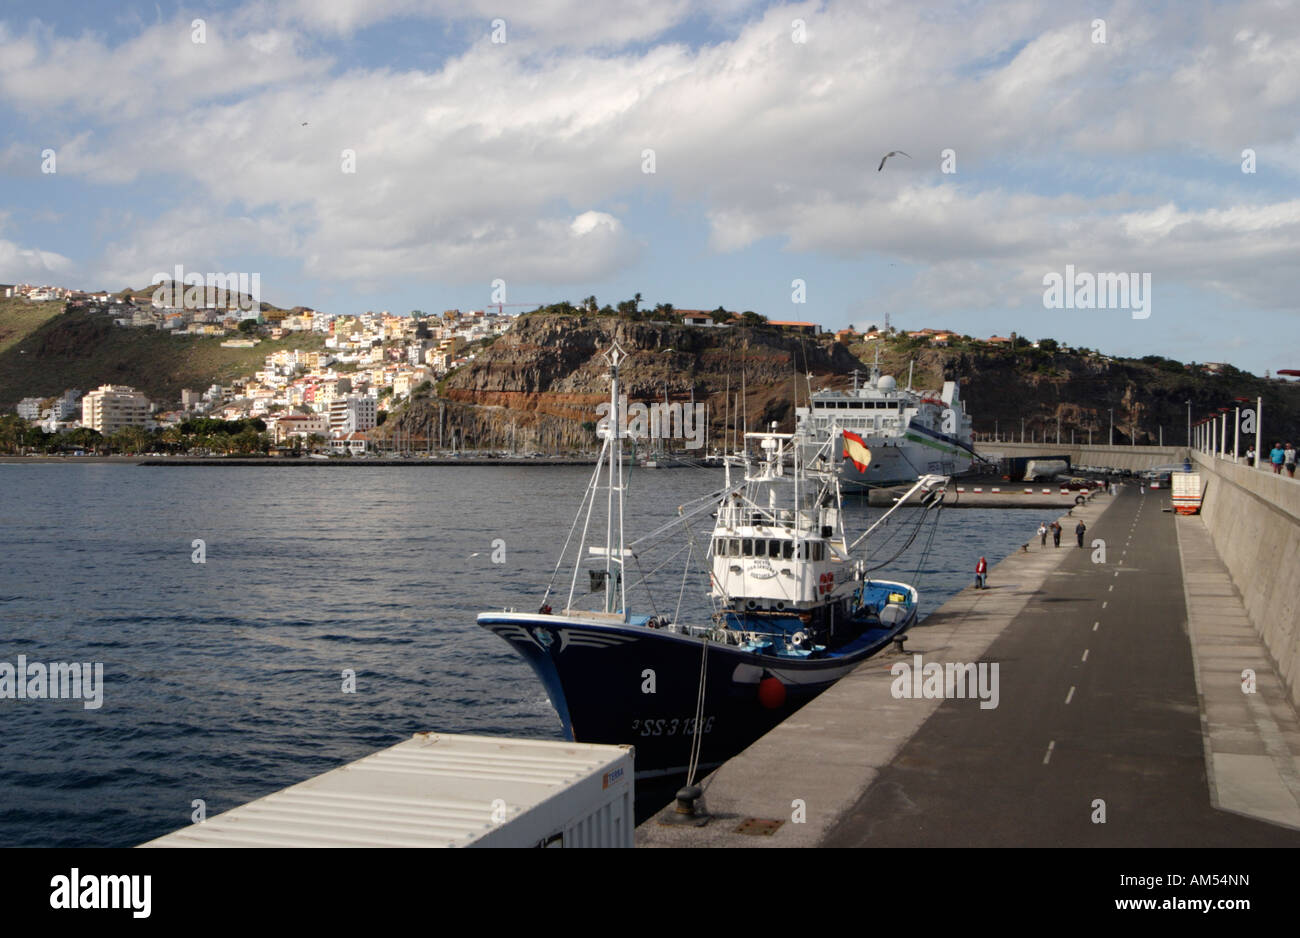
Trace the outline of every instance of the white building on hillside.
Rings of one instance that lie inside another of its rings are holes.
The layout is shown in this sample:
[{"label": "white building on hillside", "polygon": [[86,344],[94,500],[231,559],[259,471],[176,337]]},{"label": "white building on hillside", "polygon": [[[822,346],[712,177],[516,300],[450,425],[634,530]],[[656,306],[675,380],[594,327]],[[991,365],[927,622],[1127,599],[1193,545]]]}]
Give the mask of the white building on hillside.
[{"label": "white building on hillside", "polygon": [[335,435],[344,435],[374,429],[377,421],[377,399],[368,396],[350,395],[345,398],[333,400],[329,406],[329,424],[331,433]]},{"label": "white building on hillside", "polygon": [[149,422],[150,402],[146,395],[127,386],[104,385],[82,397],[82,424],[105,435],[109,435],[126,426],[144,426]]}]

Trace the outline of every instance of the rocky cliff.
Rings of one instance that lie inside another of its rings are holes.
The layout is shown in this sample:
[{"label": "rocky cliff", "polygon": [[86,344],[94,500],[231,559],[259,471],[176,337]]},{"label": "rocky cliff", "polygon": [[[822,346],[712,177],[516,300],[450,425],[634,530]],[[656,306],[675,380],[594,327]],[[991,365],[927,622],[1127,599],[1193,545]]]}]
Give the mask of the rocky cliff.
[{"label": "rocky cliff", "polygon": [[616,318],[534,314],[521,317],[513,329],[440,384],[436,392],[417,398],[390,416],[378,436],[467,448],[549,452],[593,449],[598,406],[608,398],[607,368],[600,354],[616,340],[630,356],[622,371],[624,389],[630,401],[704,402],[707,406],[710,445],[745,423],[752,429],[775,421],[783,431],[792,429],[794,398],[805,404],[809,387],[849,387],[854,369],[866,376],[878,353],[881,372],[895,375],[904,386],[911,366],[914,387],[938,389],[945,380],[958,380],[978,434],[1019,437],[1023,418],[1025,438],[1055,439],[1059,419],[1061,438],[1105,440],[1113,411],[1116,443],[1154,443],[1181,444],[1186,437],[1187,400],[1198,417],[1241,398],[1265,397],[1265,433],[1300,438],[1300,387],[1236,372],[1212,376],[1154,356],[1149,361],[1115,360],[1097,353],[1001,348],[961,341],[954,348],[929,348],[902,337],[845,345],[830,336],[797,336],[768,327],[705,328]]},{"label": "rocky cliff", "polygon": [[[819,381],[861,366],[847,347],[827,337],[802,337],[767,329],[714,329],[603,317],[529,315],[521,318],[513,329],[440,384],[436,394],[417,399],[391,416],[379,432],[382,437],[441,440],[450,447],[454,435],[462,447],[547,451],[593,448],[598,406],[609,399],[607,367],[601,353],[616,341],[630,355],[620,374],[629,401],[706,404],[711,436],[721,438],[724,424],[754,428],[772,421],[792,426],[792,403],[797,385],[801,401],[807,398],[805,374],[813,373]],[[742,419],[734,419],[737,406]]]}]

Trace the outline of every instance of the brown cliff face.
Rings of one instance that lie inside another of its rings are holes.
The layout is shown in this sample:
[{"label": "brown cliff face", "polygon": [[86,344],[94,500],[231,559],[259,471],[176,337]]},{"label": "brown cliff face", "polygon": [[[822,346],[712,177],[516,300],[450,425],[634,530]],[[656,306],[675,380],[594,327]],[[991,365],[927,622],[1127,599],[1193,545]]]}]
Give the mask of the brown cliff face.
[{"label": "brown cliff face", "polygon": [[970,345],[947,348],[919,347],[901,338],[844,346],[828,335],[807,338],[767,328],[714,329],[604,317],[527,315],[472,362],[441,383],[439,395],[415,400],[392,415],[377,434],[434,446],[545,452],[594,450],[597,406],[608,399],[607,367],[601,355],[616,339],[629,356],[620,376],[629,401],[701,402],[707,404],[710,448],[731,436],[724,427],[757,429],[776,421],[780,430],[792,430],[795,393],[806,404],[809,387],[849,387],[856,368],[865,378],[880,346],[880,369],[906,386],[911,361],[914,387],[938,390],[944,380],[957,380],[977,433],[1018,439],[1023,418],[1026,438],[1055,439],[1059,417],[1061,439],[1105,441],[1113,408],[1115,442],[1156,443],[1182,445],[1186,435],[1187,399],[1197,418],[1241,398],[1264,397],[1266,432],[1283,439],[1300,437],[1300,387],[1243,374],[1207,375],[1168,361],[1111,360],[1099,355]]},{"label": "brown cliff face", "polygon": [[711,436],[722,437],[724,421],[740,427],[741,419],[727,419],[745,385],[740,405],[751,430],[774,420],[788,429],[793,425],[793,398],[797,381],[801,402],[807,399],[805,375],[811,372],[821,380],[863,365],[829,336],[802,337],[765,329],[738,328],[714,329],[613,318],[537,315],[521,317],[513,329],[442,383],[439,397],[417,401],[390,417],[378,435],[437,439],[441,424],[443,445],[450,446],[453,433],[464,448],[553,451],[593,449],[598,406],[609,399],[608,367],[602,355],[616,340],[629,356],[620,373],[628,401],[705,403]]}]

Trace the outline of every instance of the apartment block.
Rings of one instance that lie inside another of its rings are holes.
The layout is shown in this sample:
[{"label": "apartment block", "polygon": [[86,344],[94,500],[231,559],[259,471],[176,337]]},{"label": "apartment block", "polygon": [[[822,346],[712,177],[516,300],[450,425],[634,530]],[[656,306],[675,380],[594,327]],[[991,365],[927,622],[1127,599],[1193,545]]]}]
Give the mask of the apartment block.
[{"label": "apartment block", "polygon": [[105,435],[109,435],[126,426],[145,426],[150,416],[150,402],[146,395],[127,386],[103,385],[82,397],[82,424]]}]

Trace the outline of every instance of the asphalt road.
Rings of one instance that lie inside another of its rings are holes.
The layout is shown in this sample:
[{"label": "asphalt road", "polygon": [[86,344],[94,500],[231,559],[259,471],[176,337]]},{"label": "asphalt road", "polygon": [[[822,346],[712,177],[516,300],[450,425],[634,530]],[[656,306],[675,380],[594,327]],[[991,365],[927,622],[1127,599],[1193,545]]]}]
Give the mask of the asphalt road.
[{"label": "asphalt road", "polygon": [[[946,700],[876,779],[823,845],[827,846],[1300,846],[1300,832],[1216,810],[1211,806],[1176,536],[1167,491],[1140,493],[1128,486],[1084,539],[1106,541],[1106,563],[1092,563],[1092,549],[1077,549],[1072,527],[1066,526],[1060,549],[1073,553],[990,648],[984,660],[999,663],[1000,703],[996,709],[980,710],[977,700]],[[1104,801],[1105,823],[1096,823],[1098,800]]]}]

